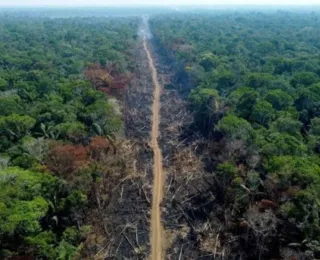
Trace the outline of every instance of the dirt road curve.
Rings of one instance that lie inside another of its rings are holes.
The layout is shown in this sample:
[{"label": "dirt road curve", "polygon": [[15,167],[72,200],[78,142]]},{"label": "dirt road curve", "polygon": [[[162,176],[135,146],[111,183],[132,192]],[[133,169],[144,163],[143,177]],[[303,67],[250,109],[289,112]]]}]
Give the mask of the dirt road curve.
[{"label": "dirt road curve", "polygon": [[162,156],[161,151],[158,143],[159,131],[160,97],[160,93],[161,87],[158,81],[157,74],[154,64],[153,59],[148,49],[147,44],[146,38],[144,38],[143,45],[148,57],[149,65],[150,69],[152,73],[152,78],[154,86],[154,97],[152,109],[153,113],[151,140],[154,156],[154,176],[153,193],[153,197],[151,217],[151,260],[163,260],[163,228],[161,222],[161,213],[160,204],[162,200],[163,194],[164,177],[163,175]]}]

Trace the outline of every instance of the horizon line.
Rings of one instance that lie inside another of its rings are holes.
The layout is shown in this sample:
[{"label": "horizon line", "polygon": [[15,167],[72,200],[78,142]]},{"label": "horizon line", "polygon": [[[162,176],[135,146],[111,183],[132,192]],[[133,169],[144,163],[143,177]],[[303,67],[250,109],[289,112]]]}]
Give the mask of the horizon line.
[{"label": "horizon line", "polygon": [[0,8],[14,8],[21,7],[19,8],[40,7],[71,7],[75,8],[80,7],[182,7],[186,6],[191,7],[215,7],[217,6],[222,7],[220,6],[230,7],[241,6],[239,7],[246,6],[251,6],[255,7],[257,6],[274,7],[278,6],[285,7],[303,7],[303,6],[307,7],[318,6],[320,7],[320,3],[315,4],[313,3],[302,3],[290,4],[286,3],[282,4],[281,3],[273,4],[265,4],[253,3],[247,4],[249,3],[229,4],[222,4],[218,3],[214,4],[196,4],[192,3],[176,4],[163,4],[159,3],[149,4],[127,4],[123,3],[125,4],[95,4],[91,5],[87,4],[67,5],[69,4],[64,5],[58,4],[59,5],[54,4],[40,5],[37,4],[33,5],[32,4],[28,5],[1,5],[0,3]]}]

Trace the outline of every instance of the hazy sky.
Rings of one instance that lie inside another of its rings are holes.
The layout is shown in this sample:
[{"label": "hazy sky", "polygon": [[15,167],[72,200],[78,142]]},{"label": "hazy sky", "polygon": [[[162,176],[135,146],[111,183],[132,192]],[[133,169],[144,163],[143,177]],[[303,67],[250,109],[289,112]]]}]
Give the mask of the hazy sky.
[{"label": "hazy sky", "polygon": [[32,5],[43,6],[47,5],[54,6],[81,6],[108,5],[123,5],[127,4],[136,5],[188,5],[192,4],[201,5],[211,5],[222,4],[226,5],[233,4],[237,5],[240,4],[247,4],[264,5],[268,4],[277,5],[320,5],[320,0],[0,0],[0,6],[34,6]]}]

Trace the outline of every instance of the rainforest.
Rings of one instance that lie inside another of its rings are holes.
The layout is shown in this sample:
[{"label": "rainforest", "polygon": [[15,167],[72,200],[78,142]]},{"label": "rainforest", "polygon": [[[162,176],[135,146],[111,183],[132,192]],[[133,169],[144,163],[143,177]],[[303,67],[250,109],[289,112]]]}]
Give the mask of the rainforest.
[{"label": "rainforest", "polygon": [[83,9],[7,8],[0,9],[0,259],[172,259],[320,259],[320,9],[260,8],[241,8],[237,9],[149,7],[104,8]]}]

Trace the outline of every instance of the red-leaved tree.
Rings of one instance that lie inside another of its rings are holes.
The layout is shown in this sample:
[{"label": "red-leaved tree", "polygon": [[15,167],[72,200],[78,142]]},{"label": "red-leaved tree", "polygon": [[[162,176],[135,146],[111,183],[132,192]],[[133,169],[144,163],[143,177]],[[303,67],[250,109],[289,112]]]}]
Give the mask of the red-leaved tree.
[{"label": "red-leaved tree", "polygon": [[89,158],[88,153],[85,147],[81,145],[77,145],[77,146],[69,144],[64,145],[57,143],[53,143],[49,151],[47,159],[46,164],[49,170],[55,174],[67,180],[71,180],[75,172],[81,168],[86,167],[89,163]]},{"label": "red-leaved tree", "polygon": [[93,85],[97,89],[110,95],[114,96],[119,99],[122,99],[126,85],[128,85],[131,79],[129,75],[118,72],[115,65],[110,65],[107,67],[103,67],[99,64],[90,64],[85,72],[85,76]]},{"label": "red-leaved tree", "polygon": [[90,154],[91,159],[94,160],[100,161],[108,155],[108,153],[113,152],[114,152],[114,148],[113,146],[105,137],[101,136],[97,136],[93,137],[88,147],[88,150]]}]

